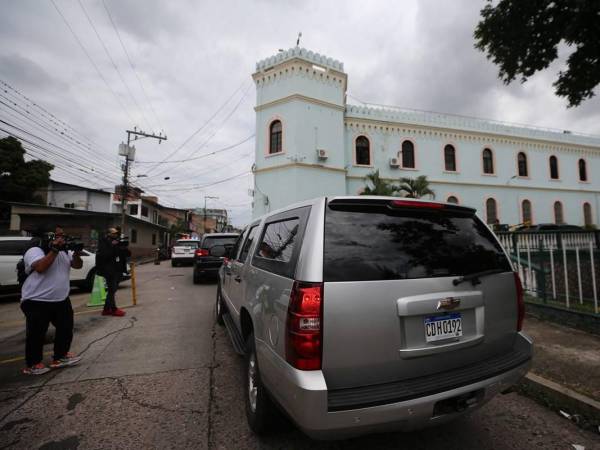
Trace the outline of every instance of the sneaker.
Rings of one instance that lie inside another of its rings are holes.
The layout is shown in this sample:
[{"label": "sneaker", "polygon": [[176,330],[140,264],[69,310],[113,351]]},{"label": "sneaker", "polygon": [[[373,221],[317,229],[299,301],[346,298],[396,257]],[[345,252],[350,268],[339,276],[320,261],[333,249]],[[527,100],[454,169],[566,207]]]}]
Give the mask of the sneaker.
[{"label": "sneaker", "polygon": [[30,367],[26,367],[22,369],[22,373],[26,375],[41,375],[46,373],[50,371],[50,369],[42,363],[39,363],[35,365]]},{"label": "sneaker", "polygon": [[68,352],[64,357],[54,361],[50,364],[50,368],[55,369],[74,365],[80,362],[82,358],[78,356],[71,352]]},{"label": "sneaker", "polygon": [[126,315],[126,312],[122,309],[118,308],[114,308],[116,309],[113,309],[112,314],[113,316],[122,317]]},{"label": "sneaker", "polygon": [[112,316],[113,314],[113,310],[110,308],[104,308],[101,315],[104,316]]}]

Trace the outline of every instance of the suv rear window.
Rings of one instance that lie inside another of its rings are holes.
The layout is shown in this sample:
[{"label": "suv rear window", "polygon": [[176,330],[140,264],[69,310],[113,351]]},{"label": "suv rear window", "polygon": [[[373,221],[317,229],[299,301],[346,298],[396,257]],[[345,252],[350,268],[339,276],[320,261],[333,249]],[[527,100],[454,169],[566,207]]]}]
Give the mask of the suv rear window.
[{"label": "suv rear window", "polygon": [[198,246],[198,241],[189,241],[181,240],[176,242],[175,246],[180,247],[186,247],[197,248]]},{"label": "suv rear window", "polygon": [[237,236],[221,236],[219,237],[206,237],[202,244],[202,248],[206,249],[210,249],[215,246],[219,245],[227,247],[233,247],[236,242],[238,238]]},{"label": "suv rear window", "polygon": [[326,212],[324,246],[324,281],[356,281],[410,279],[453,276],[459,276],[485,270],[498,269],[510,271],[511,267],[502,249],[486,226],[468,209],[449,208],[444,210],[390,208],[386,205],[338,205],[330,204]]}]

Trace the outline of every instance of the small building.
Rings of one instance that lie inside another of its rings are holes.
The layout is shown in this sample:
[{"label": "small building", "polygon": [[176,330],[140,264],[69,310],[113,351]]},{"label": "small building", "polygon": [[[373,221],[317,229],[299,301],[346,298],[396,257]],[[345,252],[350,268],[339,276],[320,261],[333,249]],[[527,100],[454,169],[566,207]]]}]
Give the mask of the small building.
[{"label": "small building", "polygon": [[[121,215],[116,213],[91,211],[86,210],[25,203],[8,202],[4,205],[10,209],[10,221],[8,229],[3,231],[12,234],[39,234],[49,231],[53,231],[56,226],[61,226],[66,234],[82,241],[88,250],[96,252],[98,244],[98,239],[111,227],[121,226]],[[130,240],[129,247],[134,258],[148,256],[153,256],[157,247],[163,245],[168,231],[166,227],[133,217],[126,216],[126,227]]]},{"label": "small building", "polygon": [[98,189],[89,188],[62,182],[54,180],[50,180],[47,189],[41,189],[36,192],[43,200],[47,206],[99,212],[110,212],[111,208],[111,192]]}]

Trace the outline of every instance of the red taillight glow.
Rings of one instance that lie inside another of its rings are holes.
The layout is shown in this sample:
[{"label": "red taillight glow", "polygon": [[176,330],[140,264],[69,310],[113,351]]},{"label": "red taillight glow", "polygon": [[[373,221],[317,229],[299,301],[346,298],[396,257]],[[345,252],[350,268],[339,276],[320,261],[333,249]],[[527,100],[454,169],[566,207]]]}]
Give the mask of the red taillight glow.
[{"label": "red taillight glow", "polygon": [[322,311],[323,287],[322,283],[307,283],[295,281],[292,289],[288,309],[286,343],[286,360],[294,367],[300,370],[321,370],[322,342]]},{"label": "red taillight glow", "polygon": [[198,256],[207,256],[209,255],[209,251],[206,249],[196,249],[195,251],[195,255]]},{"label": "red taillight glow", "polygon": [[521,331],[524,319],[525,313],[525,309],[522,284],[519,276],[517,272],[514,272],[514,276],[516,289],[517,299],[517,310],[518,314],[517,319],[517,331]]},{"label": "red taillight glow", "polygon": [[415,201],[401,200],[391,200],[391,206],[396,207],[420,208],[433,209],[442,209],[446,206],[440,203],[428,202]]}]

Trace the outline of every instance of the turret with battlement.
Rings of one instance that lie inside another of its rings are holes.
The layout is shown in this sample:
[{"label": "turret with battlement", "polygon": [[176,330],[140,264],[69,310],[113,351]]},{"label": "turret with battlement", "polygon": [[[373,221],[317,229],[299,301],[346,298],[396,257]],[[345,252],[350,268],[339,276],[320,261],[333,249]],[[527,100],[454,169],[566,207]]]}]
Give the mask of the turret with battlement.
[{"label": "turret with battlement", "polygon": [[[325,194],[336,195],[345,193],[345,169],[347,162],[344,153],[344,114],[346,107],[346,96],[347,78],[341,62],[299,47],[294,47],[258,62],[253,77],[256,87],[256,149],[254,203],[253,211],[255,216],[271,210],[272,205],[287,204]],[[298,185],[309,179],[311,183],[309,187],[297,189]],[[270,194],[263,194],[263,185],[269,186]]]}]

